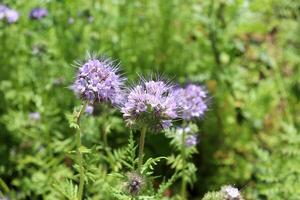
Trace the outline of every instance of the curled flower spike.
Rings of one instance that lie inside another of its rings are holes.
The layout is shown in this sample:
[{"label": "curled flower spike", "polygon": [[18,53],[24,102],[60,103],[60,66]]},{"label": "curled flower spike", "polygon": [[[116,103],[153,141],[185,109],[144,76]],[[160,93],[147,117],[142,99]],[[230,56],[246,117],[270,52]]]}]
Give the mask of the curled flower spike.
[{"label": "curled flower spike", "polygon": [[122,96],[122,90],[121,88],[123,84],[124,79],[118,75],[118,68],[114,66],[110,60],[106,59],[102,59],[90,58],[80,67],[76,77],[75,83],[71,87],[77,95],[83,99],[88,101],[92,103],[96,101],[103,102],[108,102],[114,104],[120,104],[122,99],[121,94]]},{"label": "curled flower spike", "polygon": [[48,13],[47,9],[41,8],[35,8],[33,9],[32,9],[29,15],[30,18],[35,20],[39,20],[47,16],[48,14]]},{"label": "curled flower spike", "polygon": [[200,86],[193,84],[191,84],[184,88],[179,88],[174,90],[174,96],[175,94],[177,101],[178,99],[178,106],[182,108],[182,118],[185,120],[191,120],[197,118],[201,118],[204,114],[207,109],[207,104],[206,100],[207,98],[207,94],[205,90]]},{"label": "curled flower spike", "polygon": [[140,129],[145,126],[151,130],[156,131],[162,130],[167,128],[171,126],[174,119],[178,117],[178,108],[171,87],[162,81],[145,81],[140,84],[132,88],[129,92],[126,101],[122,106],[121,111],[126,122],[128,126],[135,128]]},{"label": "curled flower spike", "polygon": [[129,194],[132,194],[130,195],[134,196],[138,195],[141,191],[145,183],[144,182],[143,178],[141,176],[134,172],[131,172],[127,174],[127,178],[128,178],[126,185],[126,188]]}]

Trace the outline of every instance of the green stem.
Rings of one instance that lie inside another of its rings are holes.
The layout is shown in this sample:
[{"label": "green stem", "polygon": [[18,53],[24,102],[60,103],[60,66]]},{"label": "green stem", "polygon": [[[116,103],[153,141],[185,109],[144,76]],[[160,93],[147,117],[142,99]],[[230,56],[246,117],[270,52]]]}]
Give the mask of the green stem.
[{"label": "green stem", "polygon": [[138,169],[139,173],[141,173],[141,169],[143,162],[143,153],[144,149],[145,137],[147,129],[147,127],[143,127],[141,131],[141,134],[139,144],[139,154]]},{"label": "green stem", "polygon": [[102,118],[104,122],[103,122],[101,130],[102,132],[102,136],[104,148],[107,152],[108,148],[107,137],[107,128],[108,114],[109,110],[107,106],[105,105],[103,105],[102,108]]},{"label": "green stem", "polygon": [[[186,166],[186,158],[185,147],[186,149],[185,142],[185,135],[186,135],[184,130],[185,128],[185,126],[183,126],[182,138],[181,151],[182,163],[182,167],[183,171],[185,170]],[[184,176],[182,176],[181,193],[182,199],[185,200],[186,198],[186,190],[187,184],[186,180]]]},{"label": "green stem", "polygon": [[76,134],[76,138],[77,154],[77,161],[79,165],[79,172],[80,176],[79,181],[79,185],[78,200],[82,200],[83,191],[84,185],[84,171],[83,162],[83,158],[82,154],[80,150],[81,144],[81,134],[80,123],[80,119],[82,115],[83,111],[84,112],[87,105],[87,103],[83,103],[85,104],[82,104],[78,113],[76,117],[76,121],[78,126],[78,129]]}]

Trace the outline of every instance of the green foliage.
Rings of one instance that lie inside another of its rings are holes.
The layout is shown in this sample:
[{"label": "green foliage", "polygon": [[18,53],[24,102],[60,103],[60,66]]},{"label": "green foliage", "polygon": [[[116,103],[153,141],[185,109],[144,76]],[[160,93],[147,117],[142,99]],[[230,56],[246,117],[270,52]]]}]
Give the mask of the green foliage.
[{"label": "green foliage", "polygon": [[[0,2],[20,11],[20,20],[15,24],[8,24],[0,21],[0,198],[8,197],[15,200],[28,199],[74,199],[78,192],[78,167],[76,163],[75,130],[78,126],[72,109],[81,104],[69,88],[73,81],[76,68],[71,66],[74,61],[82,61],[88,51],[107,55],[121,62],[121,69],[131,82],[136,80],[137,74],[160,73],[180,84],[195,82],[205,85],[211,97],[210,109],[205,118],[194,124],[200,136],[200,143],[194,148],[186,149],[187,164],[183,165],[180,143],[174,130],[161,134],[147,133],[143,174],[147,186],[137,199],[181,199],[178,192],[183,176],[191,184],[187,189],[190,198],[199,199],[208,191],[216,190],[225,184],[232,184],[241,189],[245,199],[299,199],[299,189],[300,101],[300,41],[299,10],[300,4],[298,0],[255,0],[167,1],[156,0],[148,1],[117,0],[109,1],[63,1],[53,0],[13,1],[5,0]],[[133,199],[123,190],[127,172],[136,171],[137,165],[135,134],[128,137],[130,130],[126,129],[120,113],[109,106],[97,105],[93,116],[83,115],[81,123],[83,163],[85,174],[84,196],[88,199]],[[32,7],[47,7],[50,15],[40,21],[32,21],[27,18]],[[40,112],[41,119],[35,121],[30,118],[31,112]],[[205,195],[204,199],[219,199],[218,192]],[[68,23],[69,18],[74,19],[74,23]]]}]

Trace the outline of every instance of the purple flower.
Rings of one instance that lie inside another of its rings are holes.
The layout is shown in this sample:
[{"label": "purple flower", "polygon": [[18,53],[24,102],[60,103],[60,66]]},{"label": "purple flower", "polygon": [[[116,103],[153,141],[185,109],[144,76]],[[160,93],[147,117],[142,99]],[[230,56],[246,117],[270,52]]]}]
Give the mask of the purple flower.
[{"label": "purple flower", "polygon": [[187,147],[191,147],[195,146],[198,142],[197,136],[195,135],[187,135],[186,137],[185,144]]},{"label": "purple flower", "polygon": [[71,87],[77,95],[83,99],[88,101],[92,103],[95,101],[104,102],[109,102],[113,104],[120,104],[122,99],[121,94],[122,96],[122,90],[121,88],[123,84],[124,79],[120,77],[117,73],[118,72],[118,68],[114,66],[112,62],[106,59],[101,59],[91,58],[79,68],[75,82]]},{"label": "purple flower", "polygon": [[42,118],[41,117],[39,112],[32,112],[28,114],[30,115],[29,116],[30,120],[37,121],[38,121]]},{"label": "purple flower", "polygon": [[19,13],[15,10],[14,10],[2,5],[0,5],[0,20],[3,19],[4,19],[9,23],[14,23],[18,21],[19,17]]},{"label": "purple flower", "polygon": [[121,109],[124,118],[128,126],[130,126],[139,129],[146,126],[152,130],[157,131],[163,129],[169,128],[172,124],[172,120],[178,117],[178,111],[176,101],[174,97],[172,92],[172,88],[162,81],[145,81],[130,90],[126,100]]},{"label": "purple flower", "polygon": [[207,104],[206,100],[207,98],[207,94],[205,90],[200,86],[192,84],[191,84],[187,86],[188,87],[175,89],[174,94],[175,95],[177,100],[178,100],[178,105],[182,110],[182,118],[186,120],[191,120],[197,118],[201,118],[204,114],[207,109]]},{"label": "purple flower", "polygon": [[85,110],[85,113],[89,114],[87,115],[92,115],[94,110],[94,107],[90,105],[88,105]]},{"label": "purple flower", "polygon": [[30,18],[35,20],[39,20],[47,16],[48,14],[48,13],[47,9],[41,8],[35,8],[33,9],[32,9],[29,15]]}]

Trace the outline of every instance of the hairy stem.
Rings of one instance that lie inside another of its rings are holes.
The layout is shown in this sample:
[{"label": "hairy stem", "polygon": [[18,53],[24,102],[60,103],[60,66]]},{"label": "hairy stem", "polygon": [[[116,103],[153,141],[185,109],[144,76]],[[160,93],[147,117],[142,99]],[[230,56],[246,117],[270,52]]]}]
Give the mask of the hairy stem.
[{"label": "hairy stem", "polygon": [[139,144],[139,156],[138,165],[138,169],[139,173],[141,173],[141,169],[143,162],[143,153],[144,149],[145,137],[147,129],[146,125],[145,127],[142,128],[141,133]]},{"label": "hairy stem", "polygon": [[108,119],[109,111],[108,107],[104,104],[103,106],[102,104],[102,110],[101,114],[104,121],[101,128],[100,129],[102,133],[102,138],[105,151],[108,151],[107,133]]},{"label": "hairy stem", "polygon": [[[186,149],[185,142],[186,139],[185,134],[186,136],[185,131],[185,125],[183,128],[182,136],[181,140],[182,138],[181,151],[182,163],[182,167],[183,171],[185,170],[186,166],[186,156],[185,147]],[[186,180],[184,176],[182,176],[181,191],[181,196],[183,200],[187,199],[186,198],[186,188],[187,184]]]},{"label": "hairy stem", "polygon": [[79,167],[79,175],[80,173],[79,183],[78,200],[82,200],[83,191],[84,185],[84,171],[83,162],[83,158],[82,154],[80,150],[81,144],[81,134],[80,123],[80,119],[87,105],[87,103],[83,103],[85,104],[82,104],[78,113],[77,114],[76,118],[76,122],[78,126],[78,129],[76,134],[76,138],[77,156],[77,160]]}]

